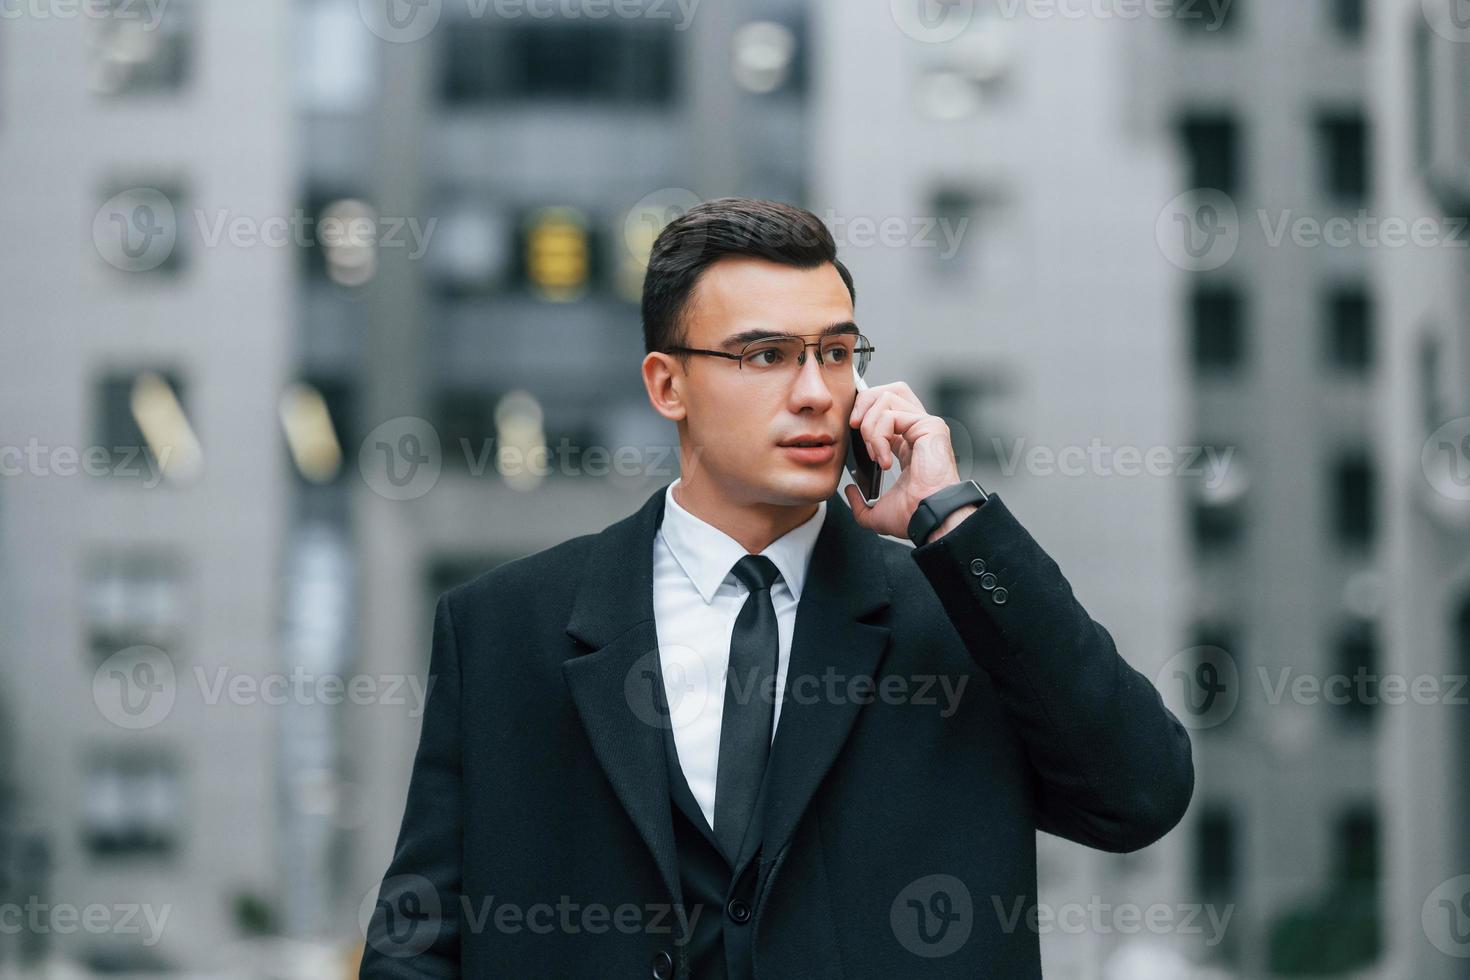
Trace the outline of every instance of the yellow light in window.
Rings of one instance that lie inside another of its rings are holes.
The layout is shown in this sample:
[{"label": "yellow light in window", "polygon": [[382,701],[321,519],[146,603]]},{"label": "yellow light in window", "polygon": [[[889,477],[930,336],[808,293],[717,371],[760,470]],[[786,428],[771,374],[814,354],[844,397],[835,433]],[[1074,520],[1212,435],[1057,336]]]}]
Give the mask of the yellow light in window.
[{"label": "yellow light in window", "polygon": [[166,478],[178,482],[188,482],[201,475],[203,463],[201,446],[182,407],[169,383],[155,372],[145,372],[135,379],[130,396],[130,408],[137,424]]},{"label": "yellow light in window", "polygon": [[529,281],[542,297],[553,301],[564,302],[576,299],[585,291],[589,272],[589,247],[586,221],[578,211],[568,208],[547,208],[532,217],[526,243],[526,261]]},{"label": "yellow light in window", "polygon": [[293,461],[304,478],[313,483],[326,483],[334,479],[340,469],[342,453],[326,401],[318,389],[310,385],[294,384],[283,393],[277,408]]}]

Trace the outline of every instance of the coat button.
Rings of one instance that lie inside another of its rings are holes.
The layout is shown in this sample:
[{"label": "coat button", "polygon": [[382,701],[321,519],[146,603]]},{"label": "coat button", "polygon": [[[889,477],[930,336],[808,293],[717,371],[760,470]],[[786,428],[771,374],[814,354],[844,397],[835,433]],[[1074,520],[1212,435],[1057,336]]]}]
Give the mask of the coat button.
[{"label": "coat button", "polygon": [[976,576],[982,575],[986,570],[986,562],[980,558],[976,558],[971,561],[970,566],[971,573]]},{"label": "coat button", "polygon": [[1008,600],[1008,591],[1003,587],[999,587],[992,592],[991,596],[995,604],[1002,605]]},{"label": "coat button", "polygon": [[671,980],[673,973],[673,960],[670,954],[664,950],[660,950],[653,959],[652,964],[653,968],[652,973],[654,980]]},{"label": "coat button", "polygon": [[727,911],[730,916],[735,922],[743,924],[749,920],[751,916],[751,910],[748,904],[742,900],[737,898],[731,900],[727,906]]},{"label": "coat button", "polygon": [[995,589],[997,585],[997,578],[993,573],[987,572],[980,576],[980,585],[983,590],[989,591]]}]

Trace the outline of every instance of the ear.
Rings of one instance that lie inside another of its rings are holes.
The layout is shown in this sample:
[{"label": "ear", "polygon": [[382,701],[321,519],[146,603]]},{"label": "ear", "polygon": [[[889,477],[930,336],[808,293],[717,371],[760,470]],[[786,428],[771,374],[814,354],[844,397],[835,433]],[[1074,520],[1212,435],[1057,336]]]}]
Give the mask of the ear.
[{"label": "ear", "polygon": [[676,422],[683,421],[687,414],[682,391],[686,378],[682,368],[673,355],[660,352],[649,352],[643,360],[641,369],[643,381],[652,407],[663,417]]}]

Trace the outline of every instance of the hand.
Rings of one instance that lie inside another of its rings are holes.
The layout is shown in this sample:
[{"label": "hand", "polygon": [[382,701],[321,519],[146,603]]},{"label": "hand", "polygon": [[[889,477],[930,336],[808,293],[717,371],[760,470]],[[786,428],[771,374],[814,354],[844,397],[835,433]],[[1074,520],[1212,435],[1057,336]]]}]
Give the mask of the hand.
[{"label": "hand", "polygon": [[902,468],[900,478],[869,507],[854,484],[843,489],[858,525],[878,533],[905,539],[909,521],[921,500],[944,487],[960,482],[948,426],[941,418],[929,414],[906,383],[899,381],[859,391],[848,424],[859,428],[850,437],[864,440],[872,457],[885,471],[892,468],[895,457]]}]

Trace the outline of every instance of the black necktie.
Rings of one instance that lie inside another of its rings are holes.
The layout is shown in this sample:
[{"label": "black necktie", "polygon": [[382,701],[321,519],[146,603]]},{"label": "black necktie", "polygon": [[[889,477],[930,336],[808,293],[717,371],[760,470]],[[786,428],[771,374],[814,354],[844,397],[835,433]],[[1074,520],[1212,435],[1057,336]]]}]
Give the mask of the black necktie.
[{"label": "black necktie", "polygon": [[777,668],[778,644],[777,621],[769,590],[779,571],[766,556],[748,554],[736,563],[732,572],[751,590],[735,621],[730,648],[718,758],[714,831],[732,864],[736,860],[755,805],[770,750],[774,712],[773,683]]}]

